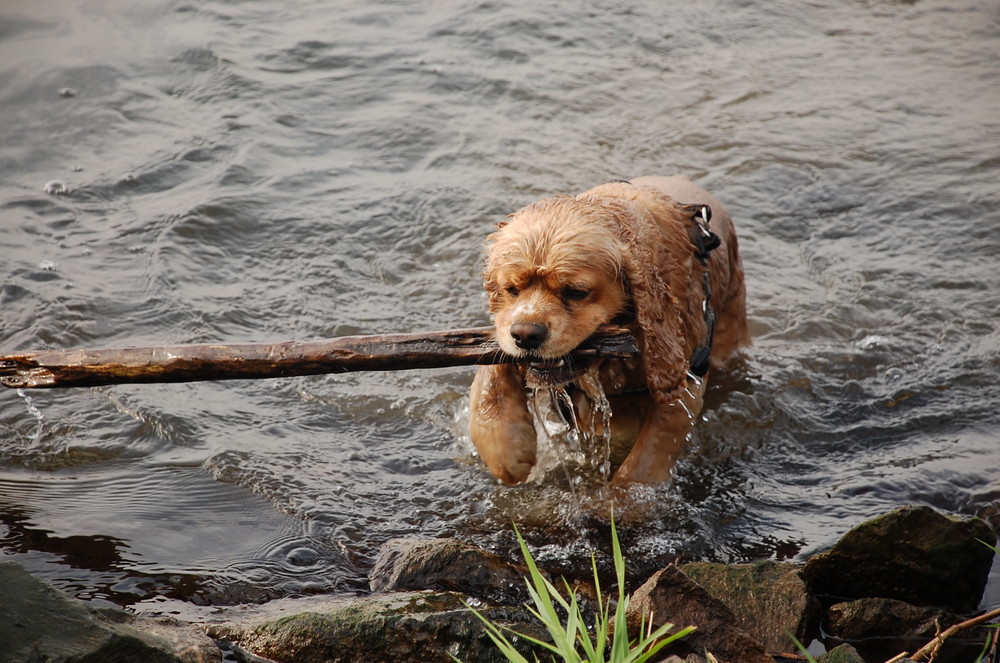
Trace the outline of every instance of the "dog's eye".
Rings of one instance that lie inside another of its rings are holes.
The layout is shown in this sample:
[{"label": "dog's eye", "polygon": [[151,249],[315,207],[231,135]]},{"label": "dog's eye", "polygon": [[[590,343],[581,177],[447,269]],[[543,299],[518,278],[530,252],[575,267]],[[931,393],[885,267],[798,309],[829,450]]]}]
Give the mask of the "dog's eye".
[{"label": "dog's eye", "polygon": [[513,298],[515,298],[520,294],[520,290],[516,286],[510,285],[505,288],[506,292]]},{"label": "dog's eye", "polygon": [[564,288],[563,297],[568,301],[581,301],[589,295],[589,291],[583,288],[571,286]]}]

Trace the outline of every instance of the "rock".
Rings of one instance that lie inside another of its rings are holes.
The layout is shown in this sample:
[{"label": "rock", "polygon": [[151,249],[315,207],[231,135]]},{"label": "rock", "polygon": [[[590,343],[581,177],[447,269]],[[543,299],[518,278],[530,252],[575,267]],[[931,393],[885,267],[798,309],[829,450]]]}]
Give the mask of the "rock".
[{"label": "rock", "polygon": [[733,611],[743,631],[752,636],[771,652],[797,652],[795,642],[789,634],[800,642],[808,644],[815,637],[820,617],[820,605],[808,590],[798,565],[787,562],[762,561],[751,564],[724,564],[701,562],[685,564],[680,567],[684,574],[695,581]]},{"label": "rock", "polygon": [[470,544],[454,539],[417,539],[397,538],[389,541],[382,546],[379,556],[369,575],[370,587],[376,592],[432,589],[442,591],[455,591],[490,602],[502,605],[521,605],[530,598],[527,594],[525,580],[528,570]]},{"label": "rock", "polygon": [[865,659],[860,655],[856,649],[849,644],[844,643],[820,656],[816,659],[816,663],[866,663]]},{"label": "rock", "polygon": [[[423,592],[402,592],[382,595],[345,599],[297,600],[289,599],[261,607],[262,612],[253,618],[207,626],[208,632],[214,638],[233,642],[250,653],[283,663],[454,663],[451,654],[466,662],[502,663],[506,660],[489,638],[481,621],[468,611],[460,595],[450,593]],[[537,638],[545,638],[539,627],[525,610],[503,609],[481,610],[490,619]],[[530,658],[532,649],[523,638],[517,643]]]},{"label": "rock", "polygon": [[685,638],[680,645],[688,651],[701,654],[707,651],[719,660],[743,663],[774,663],[774,659],[767,654],[763,646],[741,630],[737,619],[732,611],[700,585],[689,578],[675,566],[669,566],[657,572],[633,593],[627,612],[627,622],[631,631],[639,632],[644,618],[652,617],[654,628],[668,622],[674,624],[677,629],[693,625],[698,629]]},{"label": "rock", "polygon": [[814,556],[804,565],[803,574],[816,594],[847,599],[870,597],[895,598],[909,603],[941,607],[959,613],[969,613],[976,609],[983,593],[994,553],[980,541],[996,544],[996,534],[984,521],[974,517],[947,517],[928,507],[903,507],[854,527],[828,552]]},{"label": "rock", "polygon": [[212,640],[199,630],[168,618],[142,619],[118,609],[94,609],[33,577],[15,562],[0,562],[0,663],[23,663],[38,661],[53,663],[92,661],[141,661],[151,663],[187,663],[221,661],[221,652]]},{"label": "rock", "polygon": [[[916,606],[892,599],[868,598],[831,606],[827,612],[826,632],[835,639],[849,641],[866,659],[883,661],[902,651],[915,651],[932,640],[936,633],[962,621],[961,617],[937,608]],[[940,660],[957,661],[976,660],[978,652],[983,651],[984,644],[992,635],[992,629],[981,627],[961,630],[948,638],[940,653]]]},{"label": "rock", "polygon": [[915,606],[895,599],[873,598],[866,598],[850,602],[835,604],[828,609],[827,615],[826,630],[833,636],[847,640],[856,640],[877,637],[917,637],[927,639],[933,638],[937,631],[937,623],[942,630],[962,621],[960,617],[937,608]]}]

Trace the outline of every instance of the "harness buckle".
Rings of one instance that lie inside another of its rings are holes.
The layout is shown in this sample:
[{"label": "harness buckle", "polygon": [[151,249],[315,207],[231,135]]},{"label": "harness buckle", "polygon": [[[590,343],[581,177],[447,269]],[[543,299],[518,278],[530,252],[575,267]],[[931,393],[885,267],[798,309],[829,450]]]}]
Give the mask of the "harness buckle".
[{"label": "harness buckle", "polygon": [[696,250],[695,255],[704,266],[711,252],[722,244],[720,237],[709,228],[712,215],[710,205],[694,205],[694,212],[690,218],[695,229],[690,238]]}]

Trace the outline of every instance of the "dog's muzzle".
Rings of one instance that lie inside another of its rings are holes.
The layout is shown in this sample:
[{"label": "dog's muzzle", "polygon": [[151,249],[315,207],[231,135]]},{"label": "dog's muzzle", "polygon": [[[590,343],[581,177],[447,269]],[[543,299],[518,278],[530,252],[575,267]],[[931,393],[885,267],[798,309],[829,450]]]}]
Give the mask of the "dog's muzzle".
[{"label": "dog's muzzle", "polygon": [[521,364],[527,386],[534,388],[555,388],[563,386],[573,381],[589,369],[589,362],[585,360],[573,359],[567,356],[556,359],[532,361]]}]

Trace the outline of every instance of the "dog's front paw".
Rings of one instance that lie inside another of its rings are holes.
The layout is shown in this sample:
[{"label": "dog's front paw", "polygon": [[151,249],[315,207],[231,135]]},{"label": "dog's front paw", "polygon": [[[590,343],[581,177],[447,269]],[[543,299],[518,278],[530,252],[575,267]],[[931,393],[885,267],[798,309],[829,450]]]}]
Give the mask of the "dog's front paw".
[{"label": "dog's front paw", "polygon": [[470,401],[470,437],[487,469],[504,484],[513,485],[526,481],[536,463],[536,432],[528,411],[526,395],[517,369],[512,365],[493,365],[480,367],[473,382]]}]

